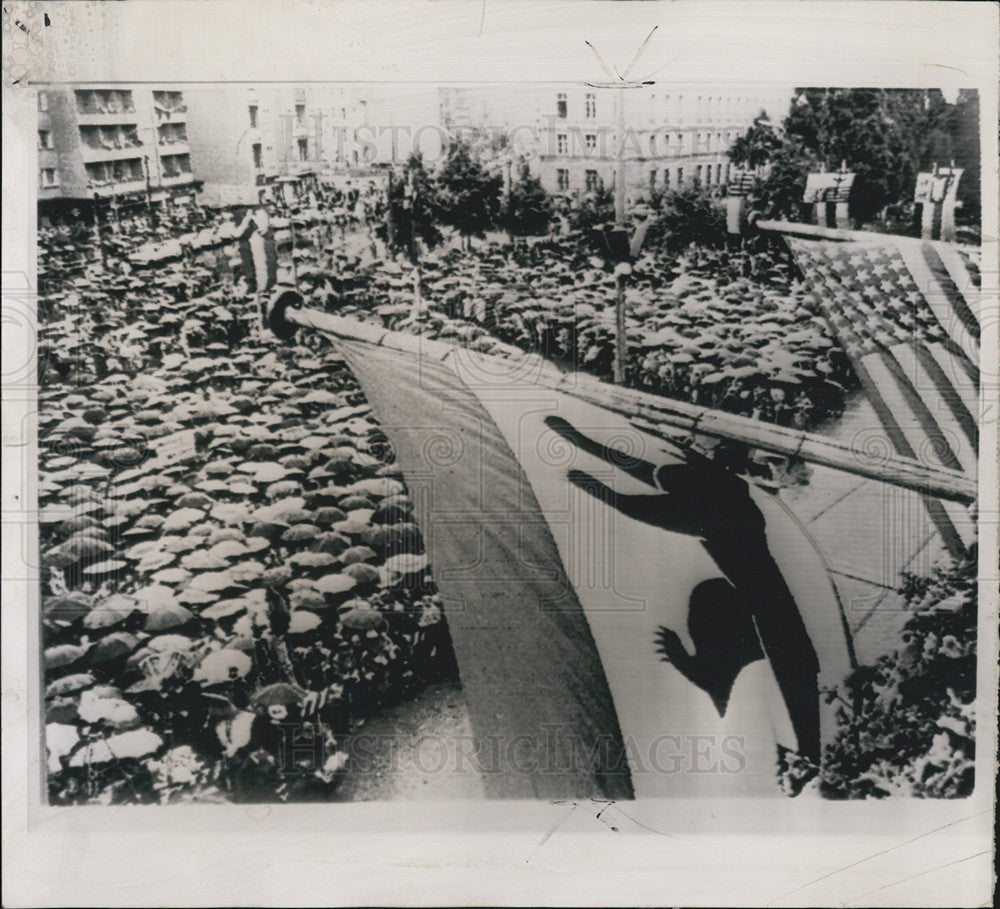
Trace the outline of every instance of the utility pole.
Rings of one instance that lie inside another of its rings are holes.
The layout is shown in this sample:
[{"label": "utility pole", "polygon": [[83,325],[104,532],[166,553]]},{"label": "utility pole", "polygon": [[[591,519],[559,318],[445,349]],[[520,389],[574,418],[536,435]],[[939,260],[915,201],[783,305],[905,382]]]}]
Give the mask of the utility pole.
[{"label": "utility pole", "polygon": [[[625,128],[624,107],[624,87],[616,89],[615,102],[616,166],[615,171],[615,213],[616,229],[626,230],[626,213],[624,143]],[[615,384],[623,385],[625,381],[625,372],[627,343],[625,319],[625,276],[616,268],[615,356],[613,376]]]},{"label": "utility pole", "polygon": [[[613,88],[615,92],[615,138],[617,146],[615,172],[615,232],[626,232],[626,199],[624,150],[625,146],[625,122],[624,111],[625,89],[640,88],[654,84],[651,80],[628,81],[629,76],[658,27],[654,26],[642,43],[624,73],[612,70],[589,41],[584,41],[594,53],[609,78],[609,83],[587,83],[596,88]],[[627,340],[625,324],[625,281],[630,269],[629,261],[621,261],[615,266],[616,288],[615,317],[615,353],[613,369],[614,384],[622,385],[625,381],[625,369],[627,349]],[[636,255],[630,248],[631,255]]]}]

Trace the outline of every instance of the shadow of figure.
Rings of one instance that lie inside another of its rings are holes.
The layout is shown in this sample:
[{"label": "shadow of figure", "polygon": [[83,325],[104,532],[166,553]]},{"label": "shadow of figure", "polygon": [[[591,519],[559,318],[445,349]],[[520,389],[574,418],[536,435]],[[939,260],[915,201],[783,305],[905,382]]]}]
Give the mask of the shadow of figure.
[{"label": "shadow of figure", "polygon": [[[818,764],[820,755],[818,659],[796,604],[768,548],[764,515],[751,498],[748,482],[693,451],[684,451],[685,463],[657,465],[590,439],[561,417],[548,416],[545,425],[582,451],[597,457],[651,487],[650,494],[621,495],[583,470],[569,470],[569,481],[629,517],[663,530],[699,537],[706,550],[735,589],[737,599],[755,627],[763,653],[769,661],[786,704],[798,744],[798,754]],[[691,658],[677,640],[667,657],[679,657],[681,665],[695,672],[692,682],[705,681],[718,709],[725,676],[732,673],[732,662],[719,669],[716,680],[706,670],[706,662],[718,657],[731,661],[736,644],[713,651],[715,644]],[[700,595],[696,617],[691,615],[696,627],[703,621]],[[732,680],[726,688],[724,704],[728,704]],[[734,632],[738,636],[746,631],[744,626]]]},{"label": "shadow of figure", "polygon": [[662,625],[657,635],[658,650],[666,661],[670,663],[689,680],[709,694],[720,716],[725,714],[736,678],[744,667],[765,657],[752,618],[734,587],[722,577],[700,582],[692,592],[689,606],[688,629],[695,648],[694,656],[688,653],[676,632]]}]

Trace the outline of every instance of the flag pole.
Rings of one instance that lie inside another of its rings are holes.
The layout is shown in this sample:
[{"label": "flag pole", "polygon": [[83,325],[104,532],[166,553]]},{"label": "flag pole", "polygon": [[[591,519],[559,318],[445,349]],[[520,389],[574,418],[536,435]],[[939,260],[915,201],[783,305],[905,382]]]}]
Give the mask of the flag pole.
[{"label": "flag pole", "polygon": [[[668,439],[661,427],[671,427],[684,433],[731,441],[787,457],[792,457],[939,498],[968,505],[977,500],[977,480],[960,471],[930,466],[907,456],[880,453],[877,459],[866,460],[855,446],[825,436],[771,424],[740,415],[662,397],[647,392],[610,385],[593,376],[573,372],[569,377],[552,367],[537,370],[534,381],[537,387],[550,389],[617,413],[631,421],[636,427]],[[287,326],[311,328],[333,337],[407,351],[412,350],[411,335],[313,309],[284,308],[281,314]],[[422,339],[424,353],[442,360],[449,356],[464,356],[466,352],[446,342]],[[501,356],[476,353],[476,357],[501,360]],[[672,443],[684,445],[674,437]]]}]

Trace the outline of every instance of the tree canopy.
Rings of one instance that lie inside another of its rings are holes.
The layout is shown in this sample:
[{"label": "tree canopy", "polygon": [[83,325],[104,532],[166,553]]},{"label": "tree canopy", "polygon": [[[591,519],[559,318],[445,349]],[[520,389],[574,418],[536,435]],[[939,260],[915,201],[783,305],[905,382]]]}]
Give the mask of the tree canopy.
[{"label": "tree canopy", "polygon": [[432,249],[442,241],[443,236],[438,226],[442,218],[442,206],[436,183],[426,169],[420,153],[414,153],[408,160],[402,178],[394,181],[389,198],[389,209],[393,227],[392,237],[387,237],[396,251],[403,251],[413,260],[417,255],[417,239]]},{"label": "tree canopy", "polygon": [[948,104],[940,90],[797,88],[787,116],[778,130],[763,117],[757,117],[747,134],[734,143],[728,155],[734,163],[754,168],[767,164],[767,175],[755,192],[755,204],[772,217],[793,217],[798,213],[807,174],[818,169],[836,170],[843,165],[857,175],[850,204],[850,215],[858,224],[880,220],[888,208],[908,209],[912,203],[918,173],[930,170],[935,163],[966,168],[959,191],[968,217],[978,215],[979,168],[978,93],[961,91],[955,104]]},{"label": "tree canopy", "polygon": [[553,202],[536,175],[532,175],[527,160],[521,158],[518,165],[517,181],[512,181],[509,197],[502,217],[503,225],[513,236],[538,236],[546,233],[553,215]]},{"label": "tree canopy", "polygon": [[465,238],[482,237],[488,229],[496,224],[499,218],[500,197],[502,186],[502,176],[487,171],[465,142],[457,140],[450,145],[446,159],[437,179],[440,195],[442,222],[454,228]]}]

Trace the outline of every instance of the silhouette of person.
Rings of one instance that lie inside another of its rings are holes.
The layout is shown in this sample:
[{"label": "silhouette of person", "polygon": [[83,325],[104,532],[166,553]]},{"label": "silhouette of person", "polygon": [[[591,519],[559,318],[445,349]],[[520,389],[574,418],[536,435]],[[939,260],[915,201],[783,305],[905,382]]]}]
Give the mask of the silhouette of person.
[{"label": "silhouette of person", "polygon": [[[582,470],[569,470],[569,481],[629,517],[655,527],[700,538],[703,546],[738,593],[739,599],[754,625],[785,701],[798,742],[799,755],[818,763],[820,754],[818,660],[796,604],[768,548],[764,516],[750,497],[749,485],[743,479],[693,451],[685,451],[686,463],[658,465],[603,445],[587,437],[561,417],[548,416],[545,425],[578,448],[614,466],[652,488],[651,494],[621,495]],[[671,643],[669,656],[680,657],[681,663],[705,681],[704,667],[696,654],[693,665]],[[720,686],[709,680],[712,698],[719,696]],[[697,628],[702,607],[699,593]],[[714,643],[704,657],[709,660]]]}]

